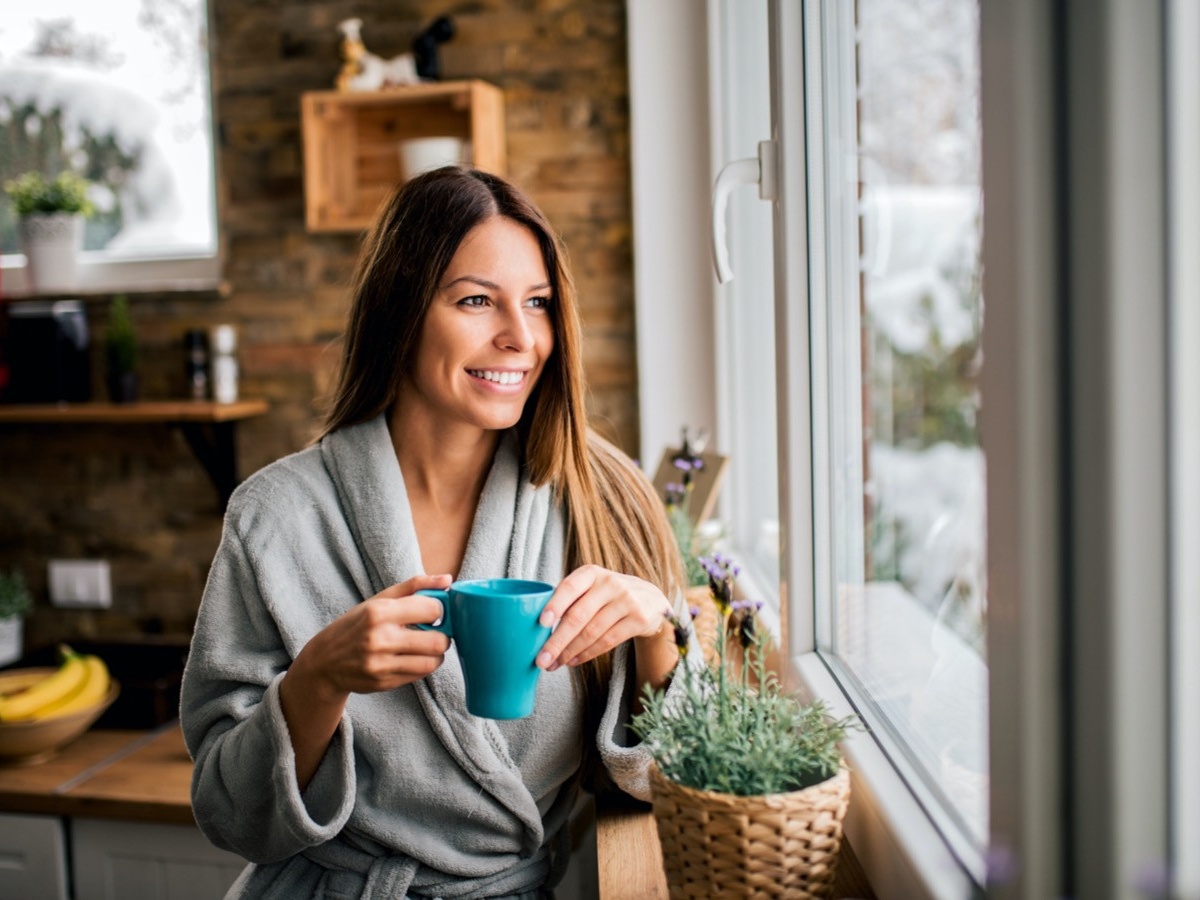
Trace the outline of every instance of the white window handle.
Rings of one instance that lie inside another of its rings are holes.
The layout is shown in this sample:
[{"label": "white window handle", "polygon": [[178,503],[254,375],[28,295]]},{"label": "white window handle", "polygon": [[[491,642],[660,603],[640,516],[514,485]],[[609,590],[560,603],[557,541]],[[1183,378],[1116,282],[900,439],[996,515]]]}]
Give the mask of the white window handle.
[{"label": "white window handle", "polygon": [[772,141],[759,141],[757,158],[745,158],[733,161],[725,165],[718,174],[713,190],[712,207],[712,247],[718,282],[723,284],[732,280],[733,274],[729,265],[725,218],[729,195],[734,187],[745,184],[758,184],[760,199],[773,200],[777,197],[776,143]]}]

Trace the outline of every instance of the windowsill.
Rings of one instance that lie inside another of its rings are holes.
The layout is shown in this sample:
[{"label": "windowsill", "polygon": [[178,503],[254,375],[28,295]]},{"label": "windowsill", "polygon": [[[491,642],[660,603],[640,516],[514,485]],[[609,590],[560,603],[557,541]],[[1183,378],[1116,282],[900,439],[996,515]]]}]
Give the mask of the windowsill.
[{"label": "windowsill", "polygon": [[[945,898],[951,900],[974,895],[978,890],[906,783],[900,776],[869,732],[853,731],[843,744],[852,775],[851,801],[845,822],[846,835],[879,898]],[[802,655],[795,661],[800,677],[812,696],[825,700],[832,715],[843,718],[856,712],[816,652]]]},{"label": "windowsill", "polygon": [[58,290],[51,292],[31,289],[27,276],[24,256],[20,254],[0,256],[0,296],[11,299],[37,298],[43,296],[81,296],[111,294],[121,292],[179,292],[220,290],[221,284],[219,259],[214,255],[148,259],[106,259],[101,253],[82,253],[78,265],[77,286],[69,291]]}]

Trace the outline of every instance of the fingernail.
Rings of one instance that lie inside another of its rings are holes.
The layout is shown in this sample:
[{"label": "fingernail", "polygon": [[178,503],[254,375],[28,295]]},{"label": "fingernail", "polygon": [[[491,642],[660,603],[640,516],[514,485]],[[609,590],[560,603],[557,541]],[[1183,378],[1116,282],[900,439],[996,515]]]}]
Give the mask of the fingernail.
[{"label": "fingernail", "polygon": [[550,610],[546,610],[542,614],[539,620],[541,625],[544,627],[552,627],[555,620],[554,612]]},{"label": "fingernail", "polygon": [[577,656],[568,661],[567,666],[575,666],[580,658]]},{"label": "fingernail", "polygon": [[547,651],[543,651],[536,659],[536,664],[540,667],[548,670],[552,660],[551,654]]}]

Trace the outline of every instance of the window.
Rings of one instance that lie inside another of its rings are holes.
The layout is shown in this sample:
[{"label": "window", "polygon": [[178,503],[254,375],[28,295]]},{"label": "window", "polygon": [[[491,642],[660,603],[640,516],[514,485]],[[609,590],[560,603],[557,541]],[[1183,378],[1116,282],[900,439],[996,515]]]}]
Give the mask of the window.
[{"label": "window", "polygon": [[870,720],[981,851],[987,836],[987,713],[984,466],[978,429],[981,324],[978,12],[976,0],[941,0],[917,4],[892,0],[862,0],[852,3],[809,3],[805,28],[821,30],[809,39],[807,108],[808,184],[821,183],[809,198],[810,247],[789,247],[789,252],[809,252],[813,348],[814,532],[819,536],[814,566],[817,642]]},{"label": "window", "polygon": [[[771,595],[782,585],[791,651],[798,655],[815,650],[961,862],[978,879],[988,832],[988,776],[984,463],[979,432],[982,311],[980,256],[981,209],[978,6],[975,0],[809,0],[799,17],[791,4],[778,3],[769,24],[734,4],[715,4],[720,24],[716,165],[754,155],[756,141],[771,136],[779,150],[779,194],[774,211],[745,190],[730,199],[729,240],[735,280],[721,290],[717,308],[722,442],[732,456],[725,511],[739,556],[751,562]],[[771,41],[774,61],[768,74],[763,48]],[[771,110],[747,98],[772,96]]]},{"label": "window", "polygon": [[[746,483],[778,485],[780,599],[789,643],[806,684],[840,714],[857,709],[872,728],[846,742],[857,788],[845,824],[851,842],[880,897],[972,897],[986,886],[1008,896],[1200,895],[1200,733],[1199,654],[1200,428],[1200,255],[1200,70],[1194,49],[1200,17],[1195,2],[1072,4],[876,0],[708,0],[708,69],[677,55],[637,57],[660,82],[709,83],[712,175],[769,138],[778,157],[775,203],[734,193],[727,221],[734,281],[715,290],[722,446],[736,458],[740,440],[777,440],[779,466],[742,466]],[[773,349],[778,417],[771,430],[737,414],[757,401],[755,346]],[[689,222],[704,215],[707,196],[643,181],[638,200]],[[679,159],[702,152],[703,134],[640,141],[635,129],[633,149]],[[752,557],[758,516],[745,519],[726,495],[737,554]],[[669,308],[639,291],[638,308],[653,303],[666,323],[705,308],[694,291]],[[645,229],[635,220],[639,269],[652,267],[663,232]],[[977,288],[978,217],[985,214],[987,316]],[[770,48],[770,116],[755,114],[762,58]],[[660,52],[672,32],[667,21],[634,44]],[[673,333],[641,328],[645,362]],[[871,619],[878,604],[901,622],[880,638]],[[775,287],[774,316],[760,316],[763,274]],[[985,203],[980,200],[977,117],[983,119]],[[680,20],[697,8],[690,0],[660,0]],[[986,506],[987,586],[983,591],[982,518]],[[916,476],[919,504],[898,488]],[[922,461],[942,459],[928,482]],[[762,239],[764,210],[773,240]]]},{"label": "window", "polygon": [[[68,168],[88,178],[95,214],[85,225],[83,289],[125,288],[151,277],[160,282],[213,276],[216,245],[206,15],[204,0],[114,0],[99,5],[81,0],[45,0],[11,9],[0,26],[0,179],[6,180],[31,169],[53,175]],[[6,294],[21,290],[23,262],[10,203],[0,196],[0,241]]]}]

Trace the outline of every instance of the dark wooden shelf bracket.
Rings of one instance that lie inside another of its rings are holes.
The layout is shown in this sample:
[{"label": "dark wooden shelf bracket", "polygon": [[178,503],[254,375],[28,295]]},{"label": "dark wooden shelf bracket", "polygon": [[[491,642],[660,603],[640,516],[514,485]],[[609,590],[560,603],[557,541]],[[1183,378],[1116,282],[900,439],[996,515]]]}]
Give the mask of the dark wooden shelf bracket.
[{"label": "dark wooden shelf bracket", "polygon": [[236,450],[236,420],[209,423],[187,422],[178,423],[194,455],[207,472],[218,494],[221,511],[225,511],[230,496],[239,483]]}]

